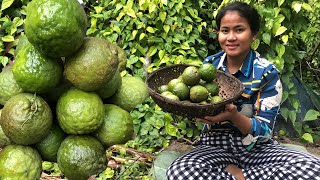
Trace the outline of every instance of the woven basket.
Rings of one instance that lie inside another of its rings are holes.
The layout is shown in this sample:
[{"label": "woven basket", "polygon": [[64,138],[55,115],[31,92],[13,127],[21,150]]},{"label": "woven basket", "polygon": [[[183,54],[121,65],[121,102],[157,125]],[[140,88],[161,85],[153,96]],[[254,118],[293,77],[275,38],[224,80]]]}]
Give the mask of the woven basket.
[{"label": "woven basket", "polygon": [[217,75],[214,81],[219,85],[219,96],[223,96],[224,100],[218,103],[212,104],[205,104],[193,103],[181,101],[176,101],[165,97],[160,95],[157,90],[161,85],[168,84],[169,81],[180,76],[184,70],[186,68],[191,65],[179,64],[168,66],[157,70],[153,72],[148,76],[146,81],[150,95],[157,105],[162,108],[163,111],[190,118],[201,117],[208,115],[215,115],[224,110],[226,104],[230,103],[234,101],[242,94],[243,88],[243,84],[236,78],[219,70],[217,71]]}]

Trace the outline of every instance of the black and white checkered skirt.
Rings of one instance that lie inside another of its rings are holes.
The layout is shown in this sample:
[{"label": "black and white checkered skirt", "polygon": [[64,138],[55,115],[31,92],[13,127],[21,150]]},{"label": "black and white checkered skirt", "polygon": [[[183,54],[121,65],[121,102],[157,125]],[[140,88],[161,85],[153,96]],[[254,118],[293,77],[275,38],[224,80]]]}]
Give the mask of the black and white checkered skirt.
[{"label": "black and white checkered skirt", "polygon": [[236,165],[243,170],[242,171],[246,180],[258,180],[262,179],[275,180],[302,180],[306,179],[311,180],[320,180],[320,158],[307,153],[305,153],[289,149],[280,145],[275,141],[262,143],[258,143],[249,151],[247,151],[241,140],[243,139],[242,135],[238,133],[218,132],[208,132],[202,134],[198,146],[190,152],[180,157],[174,161],[167,171],[167,178],[170,180],[187,180],[191,179],[200,180],[217,180],[221,179],[225,180],[232,179],[236,179],[232,175],[224,170],[227,165],[232,164]]}]

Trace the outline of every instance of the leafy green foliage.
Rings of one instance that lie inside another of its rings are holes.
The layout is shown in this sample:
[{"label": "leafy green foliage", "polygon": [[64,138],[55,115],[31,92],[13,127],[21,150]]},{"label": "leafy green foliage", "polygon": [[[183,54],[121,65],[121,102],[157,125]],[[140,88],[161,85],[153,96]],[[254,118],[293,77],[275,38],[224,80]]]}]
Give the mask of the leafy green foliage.
[{"label": "leafy green foliage", "polygon": [[3,0],[1,4],[0,15],[0,38],[1,36],[0,43],[0,63],[4,66],[11,60],[13,60],[15,47],[17,44],[17,40],[20,34],[23,30],[23,25],[25,16],[25,12],[26,4],[30,1],[28,0],[19,1],[15,2],[14,0]]},{"label": "leafy green foliage", "polygon": [[148,69],[149,72],[163,65],[182,63],[191,63],[200,64],[203,59],[207,56],[207,50],[205,41],[200,36],[201,32],[206,28],[206,23],[199,17],[198,8],[189,0],[184,1],[177,0],[173,1],[161,0],[157,1],[145,0],[139,0],[137,3],[132,0],[123,1],[117,0],[107,0],[98,3],[85,4],[95,10],[89,13],[90,19],[90,26],[86,35],[93,36],[103,37],[125,49],[128,55],[128,62],[127,67],[135,72],[144,67]]}]

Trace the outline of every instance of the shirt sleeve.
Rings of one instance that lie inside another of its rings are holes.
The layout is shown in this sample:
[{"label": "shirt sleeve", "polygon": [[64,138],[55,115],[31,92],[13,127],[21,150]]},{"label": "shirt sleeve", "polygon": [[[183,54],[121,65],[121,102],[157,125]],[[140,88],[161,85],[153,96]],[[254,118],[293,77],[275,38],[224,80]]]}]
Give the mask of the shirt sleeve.
[{"label": "shirt sleeve", "polygon": [[261,81],[261,85],[258,92],[256,101],[254,105],[255,106],[255,110],[254,114],[252,118],[250,118],[252,123],[251,129],[249,133],[243,140],[243,144],[247,146],[249,151],[256,142],[260,142],[267,141],[272,137],[272,133],[275,122],[276,117],[278,114],[280,107],[281,100],[282,96],[282,86],[279,75],[278,71],[275,67],[271,69],[266,71],[262,76]]}]

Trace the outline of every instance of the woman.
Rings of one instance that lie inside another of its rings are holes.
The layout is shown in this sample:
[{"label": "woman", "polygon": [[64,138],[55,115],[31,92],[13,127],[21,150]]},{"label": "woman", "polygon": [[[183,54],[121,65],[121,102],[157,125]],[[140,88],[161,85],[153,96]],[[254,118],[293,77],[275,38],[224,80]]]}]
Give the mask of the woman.
[{"label": "woman", "polygon": [[279,145],[275,140],[272,140],[272,132],[279,109],[282,93],[282,86],[279,77],[279,73],[275,66],[251,49],[251,45],[257,36],[259,29],[260,18],[258,12],[252,7],[247,4],[240,2],[234,2],[222,8],[218,13],[216,19],[218,30],[218,40],[223,51],[206,58],[204,63],[211,63],[219,69],[236,77],[242,82],[245,88],[241,97],[233,104],[226,105],[225,111],[215,116],[207,116],[203,118],[198,118],[197,121],[206,123],[204,130],[201,135],[198,146],[192,151],[175,160],[172,165],[168,168],[167,175],[168,179],[176,180],[197,179],[236,179],[240,180],[245,179],[250,179],[254,180],[261,179],[320,179],[320,159],[312,155],[288,149]]}]

